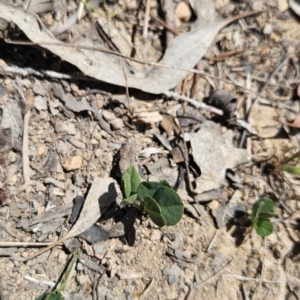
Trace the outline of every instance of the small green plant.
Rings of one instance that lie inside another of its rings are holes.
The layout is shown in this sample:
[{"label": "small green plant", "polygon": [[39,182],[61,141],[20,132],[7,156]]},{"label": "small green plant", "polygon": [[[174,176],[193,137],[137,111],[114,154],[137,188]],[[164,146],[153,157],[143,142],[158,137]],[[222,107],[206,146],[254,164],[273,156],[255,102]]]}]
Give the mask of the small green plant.
[{"label": "small green plant", "polygon": [[[300,174],[300,151],[296,151],[296,152],[292,154],[287,157],[285,157],[283,161],[276,167],[276,171],[284,171],[290,173],[290,174],[299,176]],[[290,153],[295,150],[295,147],[291,147],[286,150],[286,153]]]},{"label": "small green plant", "polygon": [[70,261],[69,261],[64,273],[63,279],[61,282],[60,287],[51,292],[47,292],[38,297],[37,300],[63,300],[65,299],[62,294],[64,291],[66,287],[66,285],[76,260],[80,253],[80,250],[78,249],[77,248],[74,252],[72,257]]},{"label": "small green plant", "polygon": [[184,206],[182,201],[178,194],[174,191],[167,181],[164,180],[159,182],[142,182],[138,173],[134,167],[132,166],[126,169],[122,176],[122,185],[125,197],[125,198],[121,203],[121,205],[132,205],[147,213],[155,224],[161,227],[165,225],[174,225],[179,222],[183,214]]},{"label": "small green plant", "polygon": [[270,220],[270,218],[274,216],[275,206],[274,202],[270,199],[266,198],[261,198],[253,204],[252,208],[252,212],[250,218],[253,226],[258,235],[265,237],[269,235],[273,232],[273,225]]}]

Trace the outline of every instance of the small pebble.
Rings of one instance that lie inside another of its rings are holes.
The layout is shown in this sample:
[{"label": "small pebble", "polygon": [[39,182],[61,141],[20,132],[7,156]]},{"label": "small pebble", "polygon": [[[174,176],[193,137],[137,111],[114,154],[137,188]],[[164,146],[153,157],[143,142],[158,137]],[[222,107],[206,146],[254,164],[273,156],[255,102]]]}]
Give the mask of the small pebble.
[{"label": "small pebble", "polygon": [[184,21],[186,22],[190,20],[192,14],[191,11],[190,7],[187,3],[183,2],[180,2],[177,6],[175,10],[175,14],[179,20]]},{"label": "small pebble", "polygon": [[267,23],[264,28],[263,33],[267,35],[271,34],[273,30],[272,25]]},{"label": "small pebble", "polygon": [[103,154],[103,153],[102,149],[99,148],[95,150],[94,153],[97,158],[101,157]]},{"label": "small pebble", "polygon": [[47,104],[47,99],[42,96],[39,95],[34,98],[34,107],[39,111],[43,110],[47,110],[48,109]]},{"label": "small pebble", "polygon": [[65,163],[63,164],[63,168],[67,171],[75,170],[81,168],[81,167],[83,163],[83,158],[79,156],[74,156],[66,159]]},{"label": "small pebble", "polygon": [[23,258],[27,258],[29,253],[25,251],[21,253],[21,255]]}]

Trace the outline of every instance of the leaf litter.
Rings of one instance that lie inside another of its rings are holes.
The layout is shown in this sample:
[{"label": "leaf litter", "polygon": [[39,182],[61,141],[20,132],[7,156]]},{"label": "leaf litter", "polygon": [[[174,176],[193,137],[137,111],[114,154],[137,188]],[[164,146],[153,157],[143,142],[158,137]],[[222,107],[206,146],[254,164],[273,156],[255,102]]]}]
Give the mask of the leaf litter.
[{"label": "leaf litter", "polygon": [[[173,88],[186,77],[188,72],[184,70],[190,70],[199,61],[213,41],[220,30],[229,23],[243,17],[249,16],[254,13],[249,13],[203,26],[196,30],[179,36],[174,41],[168,49],[159,64],[167,67],[154,66],[151,70],[146,73],[137,73],[132,75],[129,71],[124,60],[116,55],[108,55],[109,50],[101,49],[94,50],[84,49],[82,44],[70,47],[59,41],[47,30],[41,30],[37,20],[32,14],[1,3],[0,8],[0,17],[8,21],[15,22],[18,26],[29,38],[34,43],[46,48],[63,59],[77,66],[84,74],[106,82],[122,86],[126,86],[139,89],[146,92],[158,94],[163,93]],[[122,69],[126,71],[127,80],[125,80]],[[184,47],[187,43],[191,47]],[[156,78],[161,78],[158,83]],[[184,59],[184,57],[189,57],[189,59]],[[168,69],[169,66],[174,69]],[[78,47],[82,49],[78,50]]]},{"label": "leaf litter", "polygon": [[[11,256],[1,257],[4,297],[29,299],[26,290],[34,299],[42,294],[36,279],[42,275],[57,283],[61,269],[66,264],[67,254],[80,246],[85,253],[76,264],[76,271],[67,291],[80,297],[213,299],[226,294],[231,300],[237,297],[283,299],[288,292],[283,282],[287,277],[290,285],[298,287],[295,249],[298,241],[296,222],[298,215],[297,197],[298,178],[275,167],[283,161],[285,147],[297,146],[297,134],[290,125],[299,113],[292,102],[283,102],[290,99],[293,86],[287,86],[297,80],[297,57],[280,59],[272,51],[292,51],[296,47],[298,23],[278,1],[279,17],[273,6],[263,1],[225,3],[224,1],[190,1],[193,17],[178,14],[182,3],[171,5],[181,20],[156,15],[159,1],[147,1],[149,12],[143,2],[139,9],[134,0],[99,5],[99,0],[85,3],[82,16],[78,18],[83,2],[79,6],[66,0],[67,7],[57,7],[57,15],[54,15],[50,6],[39,6],[32,0],[29,9],[40,17],[19,8],[1,3],[0,16],[13,21],[21,31],[8,27],[3,41],[1,35],[0,66],[0,99],[3,108],[2,120],[8,121],[3,146],[5,154],[1,160],[1,192],[4,191],[10,206],[0,206],[1,240],[9,241],[9,244],[0,241],[0,247],[11,247]],[[120,199],[115,203],[120,177],[126,168],[133,164],[144,182],[166,180],[176,188],[184,203],[185,215],[177,225],[159,229],[146,215],[137,213],[134,209],[119,208]],[[261,196],[268,192],[276,204],[279,220],[264,243],[247,224],[253,203]],[[81,191],[87,200],[71,230],[68,221],[73,205],[72,201]],[[224,29],[222,28],[236,17],[231,17],[233,11],[256,11],[267,8],[268,13],[277,17],[270,20],[265,13],[241,19]],[[23,192],[22,156],[28,156],[31,186]],[[31,261],[32,250],[23,246],[51,244],[52,250]],[[31,114],[26,135],[29,141],[28,150],[22,150],[23,113],[29,109]],[[43,48],[29,48],[14,39],[25,36]],[[16,101],[8,102],[22,93],[30,105],[24,110]],[[162,42],[162,34],[175,26],[167,49]],[[65,163],[75,157],[79,163],[67,168]],[[100,200],[106,205],[99,214],[99,195],[108,195]],[[19,45],[5,43],[11,41],[11,32],[18,33],[13,38]],[[80,72],[70,65],[67,66],[60,59],[77,66]],[[220,16],[228,16],[228,19],[215,21]],[[27,266],[24,272],[22,261],[27,260]],[[280,124],[272,118],[279,115]],[[62,247],[60,238],[67,239]],[[129,88],[126,94],[120,86]],[[284,27],[291,21],[295,26]],[[136,22],[136,16],[145,22]],[[268,87],[261,89],[262,81]],[[87,11],[90,4],[95,10]],[[97,273],[101,274],[101,280],[97,280]],[[147,92],[142,94],[132,88]],[[238,287],[243,280],[243,290]],[[256,278],[265,283],[261,286]],[[160,98],[162,92],[167,98]]]}]

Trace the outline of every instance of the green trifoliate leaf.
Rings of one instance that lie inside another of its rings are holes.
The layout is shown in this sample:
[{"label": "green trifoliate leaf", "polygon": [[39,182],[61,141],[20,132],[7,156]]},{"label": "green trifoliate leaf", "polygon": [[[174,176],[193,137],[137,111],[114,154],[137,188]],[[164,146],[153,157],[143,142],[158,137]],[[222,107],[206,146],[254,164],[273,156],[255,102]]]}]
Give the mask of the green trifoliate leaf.
[{"label": "green trifoliate leaf", "polygon": [[273,201],[271,199],[267,198],[260,198],[259,200],[255,202],[252,208],[251,220],[253,224],[257,222],[256,220],[259,219],[268,219],[274,216],[275,209],[275,205]]},{"label": "green trifoliate leaf", "polygon": [[121,206],[132,205],[133,205],[137,198],[137,194],[133,194],[133,195],[126,199],[123,199],[120,204]]},{"label": "green trifoliate leaf", "polygon": [[263,237],[265,237],[269,235],[273,232],[273,224],[269,221],[271,220],[265,219],[258,219],[256,223],[254,224],[253,225],[254,229],[256,230],[257,234]]},{"label": "green trifoliate leaf", "polygon": [[135,168],[133,166],[129,166],[122,175],[122,179],[121,180],[124,193],[126,198],[128,198],[134,194],[136,194],[139,186],[141,182],[140,176],[139,175]]},{"label": "green trifoliate leaf", "polygon": [[138,198],[143,202],[146,197],[152,197],[156,191],[160,188],[164,186],[170,187],[169,183],[167,181],[163,180],[164,181],[156,182],[141,182],[141,183],[138,188],[137,192],[138,194]]},{"label": "green trifoliate leaf", "polygon": [[255,230],[260,236],[265,237],[269,235],[273,232],[273,225],[270,220],[270,218],[274,216],[275,209],[275,205],[273,201],[271,199],[265,198],[260,198],[259,200],[255,202],[252,208],[251,221]]},{"label": "green trifoliate leaf", "polygon": [[146,197],[144,200],[144,211],[147,212],[153,222],[160,227],[166,225],[164,217],[162,216],[160,207],[154,199],[150,197]]},{"label": "green trifoliate leaf", "polygon": [[165,224],[168,225],[174,225],[178,223],[182,216],[183,215],[184,207],[183,203],[181,199],[177,193],[171,188],[167,186],[161,186],[154,194],[152,198],[156,201],[161,210],[161,214],[165,220]]}]

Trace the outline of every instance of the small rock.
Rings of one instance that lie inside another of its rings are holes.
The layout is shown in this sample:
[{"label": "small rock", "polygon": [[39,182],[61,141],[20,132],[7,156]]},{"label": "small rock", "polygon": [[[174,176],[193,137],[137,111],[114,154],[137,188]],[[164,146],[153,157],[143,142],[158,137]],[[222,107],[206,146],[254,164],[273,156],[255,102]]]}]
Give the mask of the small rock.
[{"label": "small rock", "polygon": [[36,192],[45,192],[47,189],[45,185],[41,182],[40,181],[36,181],[35,188]]},{"label": "small rock", "polygon": [[173,285],[178,279],[181,274],[182,270],[180,268],[177,264],[173,264],[170,268],[163,269],[162,273],[166,278],[168,282],[169,285]]},{"label": "small rock", "polygon": [[75,137],[70,137],[69,136],[68,141],[77,148],[80,149],[84,149],[86,148],[85,143],[81,142]]},{"label": "small rock", "polygon": [[83,163],[83,158],[79,156],[68,157],[67,159],[63,165],[63,168],[67,171],[75,170],[81,168],[81,167]]},{"label": "small rock", "polygon": [[104,242],[98,242],[93,245],[93,246],[95,254],[98,258],[100,257],[104,257],[104,256],[107,251],[106,247]]},{"label": "small rock", "polygon": [[229,3],[229,0],[216,0],[215,3],[215,9],[218,10],[219,10],[225,6]]},{"label": "small rock", "polygon": [[21,253],[21,255],[23,258],[27,258],[29,254],[29,253],[25,251]]},{"label": "small rock", "polygon": [[216,200],[212,200],[207,206],[212,210],[217,209],[219,206],[219,202]]},{"label": "small rock", "polygon": [[264,28],[263,31],[264,34],[267,35],[271,34],[273,30],[272,25],[267,23]]},{"label": "small rock", "polygon": [[42,96],[39,95],[34,98],[34,107],[39,111],[43,110],[47,110],[48,109],[47,104],[47,100]]},{"label": "small rock", "polygon": [[175,14],[179,20],[185,21],[186,22],[190,20],[191,16],[192,15],[191,10],[188,4],[184,2],[180,2],[177,6],[175,10]]},{"label": "small rock", "polygon": [[122,129],[124,126],[123,120],[119,118],[115,118],[117,119],[112,120],[110,123],[114,129],[119,130],[117,129]]},{"label": "small rock", "polygon": [[15,163],[17,161],[18,157],[17,153],[16,153],[12,151],[10,151],[9,154],[9,162],[11,163]]},{"label": "small rock", "polygon": [[107,121],[110,122],[116,119],[116,118],[115,114],[107,110],[103,110],[102,114],[103,118]]},{"label": "small rock", "polygon": [[80,247],[81,245],[80,241],[76,238],[71,238],[64,242],[64,245],[69,252],[70,253],[72,253],[75,249]]},{"label": "small rock", "polygon": [[80,271],[84,270],[84,265],[83,267],[82,263],[78,262],[76,267],[77,271]]},{"label": "small rock", "polygon": [[74,94],[77,94],[79,90],[78,86],[76,84],[72,83],[71,82],[70,87],[71,89]]},{"label": "small rock", "polygon": [[74,123],[57,123],[55,127],[55,131],[58,133],[64,133],[66,132],[67,134],[74,135],[76,134],[76,130],[75,125]]},{"label": "small rock", "polygon": [[288,0],[278,0],[278,10],[281,12],[286,11],[289,7],[289,5]]},{"label": "small rock", "polygon": [[156,241],[155,240],[157,241],[161,239],[162,234],[160,230],[153,230],[150,238],[152,241]]},{"label": "small rock", "polygon": [[43,145],[39,147],[37,151],[37,155],[41,156],[43,154],[46,152],[47,148],[45,145]]},{"label": "small rock", "polygon": [[95,150],[94,153],[97,158],[101,157],[103,154],[103,153],[102,149],[99,148]]},{"label": "small rock", "polygon": [[44,96],[47,94],[47,87],[48,83],[43,81],[44,82],[38,81],[40,80],[35,80],[33,87],[33,91],[34,93],[39,95]]},{"label": "small rock", "polygon": [[75,172],[72,176],[72,183],[78,187],[79,187],[83,186],[85,182],[85,178],[82,176],[78,174],[75,174]]}]

